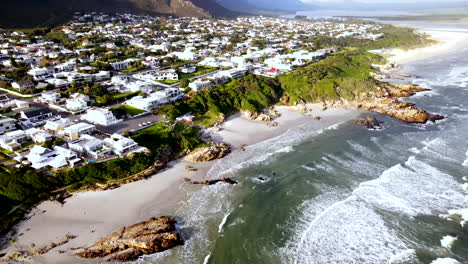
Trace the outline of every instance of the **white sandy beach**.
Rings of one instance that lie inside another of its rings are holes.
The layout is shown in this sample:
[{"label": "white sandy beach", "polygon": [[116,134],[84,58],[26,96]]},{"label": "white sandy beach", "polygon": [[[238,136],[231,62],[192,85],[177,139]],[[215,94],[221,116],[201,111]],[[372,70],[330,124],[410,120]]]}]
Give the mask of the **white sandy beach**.
[{"label": "white sandy beach", "polygon": [[[399,64],[406,64],[421,60],[427,59],[446,54],[468,47],[468,30],[455,28],[451,29],[443,28],[430,28],[418,30],[418,32],[427,34],[431,36],[431,39],[435,40],[439,43],[421,48],[410,50],[394,49],[388,50],[384,53],[394,55],[388,59]],[[403,25],[399,24],[398,26],[410,26],[408,25]]]},{"label": "white sandy beach", "polygon": [[[205,163],[189,164],[199,169],[196,173],[185,172],[184,168],[188,163],[182,160],[171,163],[171,167],[147,180],[132,183],[117,189],[103,192],[86,192],[77,194],[67,200],[63,206],[57,202],[46,201],[37,206],[30,214],[31,218],[15,227],[17,234],[23,234],[16,238],[16,242],[2,252],[5,253],[14,250],[31,250],[31,244],[35,243],[35,249],[59,242],[68,234],[79,236],[64,245],[56,248],[42,256],[32,258],[32,262],[37,263],[102,263],[99,261],[81,260],[71,256],[68,252],[60,255],[58,251],[72,248],[89,246],[98,240],[114,232],[121,227],[141,221],[151,217],[157,217],[165,215],[174,216],[179,204],[187,199],[187,189],[196,190],[201,186],[192,186],[184,188],[183,178],[204,179],[213,162]],[[355,110],[333,109],[321,111],[319,105],[311,105],[312,111],[305,115],[292,110],[288,107],[277,107],[282,116],[274,121],[279,123],[279,127],[269,127],[267,123],[249,120],[240,115],[233,116],[226,121],[222,130],[213,134],[213,139],[231,144],[235,152],[240,152],[239,146],[244,144],[251,145],[278,136],[307,122],[314,122],[317,129],[322,129],[335,124],[357,118],[360,112]],[[314,120],[314,116],[320,116],[322,120]]]}]

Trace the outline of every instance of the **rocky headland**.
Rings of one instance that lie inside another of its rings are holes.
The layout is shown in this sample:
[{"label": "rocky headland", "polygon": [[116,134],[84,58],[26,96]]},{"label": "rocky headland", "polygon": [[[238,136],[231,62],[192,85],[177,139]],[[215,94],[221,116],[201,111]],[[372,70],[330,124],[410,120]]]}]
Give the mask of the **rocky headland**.
[{"label": "rocky headland", "polygon": [[343,99],[334,101],[324,102],[323,105],[324,110],[328,107],[341,107],[362,109],[379,113],[396,118],[409,123],[421,123],[434,122],[445,118],[444,116],[429,113],[422,109],[416,108],[414,103],[403,102],[397,99],[398,98],[410,97],[420,92],[428,91],[430,90],[418,86],[414,84],[405,84],[385,82],[380,82],[373,91],[368,92],[356,95],[354,99],[350,100]]},{"label": "rocky headland", "polygon": [[130,226],[124,227],[107,237],[102,239],[90,247],[85,249],[73,255],[82,258],[101,258],[110,261],[118,262],[125,261],[131,261],[136,260],[139,256],[151,254],[164,251],[183,244],[184,243],[180,235],[175,228],[176,221],[168,217],[162,217],[158,218],[151,218],[147,220]]}]

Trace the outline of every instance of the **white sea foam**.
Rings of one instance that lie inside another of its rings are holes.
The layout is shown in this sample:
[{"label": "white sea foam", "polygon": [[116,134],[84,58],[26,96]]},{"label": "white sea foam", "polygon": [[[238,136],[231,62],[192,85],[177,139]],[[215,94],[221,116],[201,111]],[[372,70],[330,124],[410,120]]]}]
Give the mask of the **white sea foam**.
[{"label": "white sea foam", "polygon": [[412,249],[407,249],[409,250],[405,250],[391,257],[389,261],[389,264],[402,264],[413,263],[417,263],[419,262],[418,259],[416,252],[416,250]]},{"label": "white sea foam", "polygon": [[302,235],[294,251],[289,254],[285,254],[285,258],[295,258],[285,262],[292,263],[351,263],[359,258],[359,263],[383,263],[399,252],[407,249],[403,242],[386,226],[382,217],[374,211],[366,206],[366,204],[355,197],[351,197],[347,199],[334,204],[313,219],[309,226]]},{"label": "white sea foam", "polygon": [[456,260],[451,258],[437,258],[437,259],[431,262],[431,264],[459,264],[461,263]]},{"label": "white sea foam", "polygon": [[229,213],[225,215],[222,220],[220,224],[218,229],[218,233],[221,233],[222,232],[225,225],[230,214],[231,213]]},{"label": "white sea foam", "polygon": [[456,237],[450,236],[444,236],[441,240],[441,246],[447,248],[447,249],[451,249],[453,245],[457,239]]},{"label": "white sea foam", "polygon": [[211,254],[208,254],[204,259],[203,264],[208,264],[211,257]]},{"label": "white sea foam", "polygon": [[465,208],[461,209],[453,209],[448,211],[449,215],[457,215],[461,216],[462,220],[460,223],[463,226],[467,223],[468,219],[468,208]]},{"label": "white sea foam", "polygon": [[309,171],[316,171],[316,169],[305,165],[302,165],[301,167]]},{"label": "white sea foam", "polygon": [[417,148],[413,147],[413,148],[408,149],[409,151],[415,154],[420,154],[421,152],[422,151]]},{"label": "white sea foam", "polygon": [[414,216],[420,214],[429,214],[436,210],[447,210],[454,207],[459,208],[464,204],[464,196],[458,183],[450,176],[411,156],[404,165],[398,164],[384,171],[378,179],[362,183],[347,199],[337,200],[326,207],[317,207],[317,203],[321,204],[324,198],[314,199],[309,206],[303,210],[304,215],[299,222],[306,223],[298,227],[297,234],[283,250],[285,263],[358,263],[384,263],[393,258],[394,262],[402,257],[404,252],[410,249],[385,222],[376,209],[384,209],[392,212]]}]

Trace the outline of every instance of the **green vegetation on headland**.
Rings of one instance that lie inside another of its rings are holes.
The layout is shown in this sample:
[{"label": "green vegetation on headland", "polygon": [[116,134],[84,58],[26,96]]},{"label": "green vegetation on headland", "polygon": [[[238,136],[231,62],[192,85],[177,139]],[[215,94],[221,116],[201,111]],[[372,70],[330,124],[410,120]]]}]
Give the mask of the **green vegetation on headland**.
[{"label": "green vegetation on headland", "polygon": [[164,106],[158,112],[166,114],[173,119],[186,113],[191,112],[196,118],[196,122],[206,127],[211,126],[220,120],[222,116],[231,114],[240,111],[245,111],[258,112],[267,107],[278,102],[281,96],[281,90],[279,82],[275,79],[252,75],[247,76],[224,85],[219,85],[212,89],[205,89],[193,95],[187,100]]},{"label": "green vegetation on headland", "polygon": [[367,52],[356,51],[351,51],[341,52],[324,60],[278,77],[281,84],[283,95],[283,103],[292,104],[303,102],[311,103],[324,102],[329,100],[352,99],[358,94],[372,91],[376,85],[376,81],[369,74],[375,71],[371,65],[385,62],[380,56]]},{"label": "green vegetation on headland", "polygon": [[317,36],[315,40],[318,44],[323,46],[348,47],[359,48],[365,50],[383,49],[392,48],[411,49],[435,43],[435,41],[431,40],[427,35],[415,34],[414,29],[397,27],[390,25],[383,25],[383,28],[375,33],[384,33],[386,37],[376,40],[366,39],[362,39],[351,37],[335,38],[322,35]]},{"label": "green vegetation on headland", "polygon": [[[161,153],[175,157],[190,150],[203,146],[204,142],[200,138],[200,130],[194,127],[189,127],[181,123],[168,122],[170,123],[159,123],[151,127],[136,132],[132,137],[137,143],[150,149],[151,154],[137,153],[125,158],[120,158],[101,163],[91,163],[78,168],[61,170],[54,173],[37,172],[28,167],[12,168],[0,167],[0,215],[0,234],[6,231],[23,217],[26,209],[31,207],[42,200],[49,198],[55,190],[62,188],[69,191],[90,188],[98,184],[129,177],[148,168],[157,160],[161,158]],[[17,205],[22,205],[15,209]]]}]

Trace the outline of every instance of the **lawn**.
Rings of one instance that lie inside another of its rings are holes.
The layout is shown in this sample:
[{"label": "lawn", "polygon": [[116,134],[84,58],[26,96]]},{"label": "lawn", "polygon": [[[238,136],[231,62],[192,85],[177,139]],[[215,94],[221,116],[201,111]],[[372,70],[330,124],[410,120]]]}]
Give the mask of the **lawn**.
[{"label": "lawn", "polygon": [[180,73],[179,76],[179,80],[188,79],[190,79],[200,75],[206,74],[217,70],[217,68],[211,67],[197,66],[197,70],[193,73]]},{"label": "lawn", "polygon": [[110,109],[114,114],[117,118],[127,118],[135,116],[146,112],[144,110],[127,105],[120,105]]},{"label": "lawn", "polygon": [[138,108],[127,105],[123,105],[123,106],[126,110],[129,115],[134,116],[141,114],[146,112],[147,111]]}]

